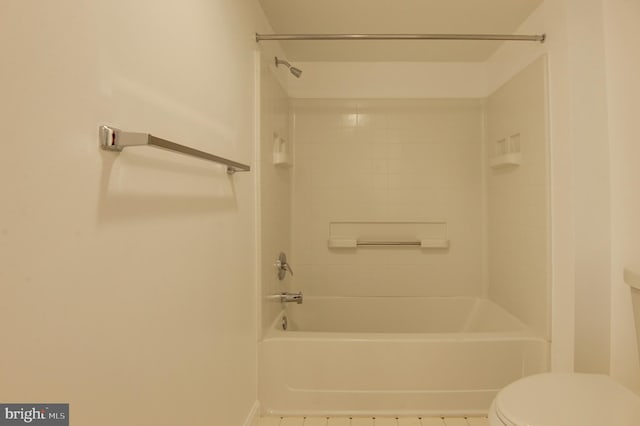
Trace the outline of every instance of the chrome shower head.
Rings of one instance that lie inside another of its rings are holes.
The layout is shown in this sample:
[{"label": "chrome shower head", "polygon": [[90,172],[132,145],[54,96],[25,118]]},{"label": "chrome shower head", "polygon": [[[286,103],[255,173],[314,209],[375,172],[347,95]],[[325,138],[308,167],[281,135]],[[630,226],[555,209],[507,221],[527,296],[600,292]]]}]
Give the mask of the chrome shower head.
[{"label": "chrome shower head", "polygon": [[299,69],[295,67],[290,67],[290,71],[296,78],[300,78],[301,74],[302,74],[302,70]]},{"label": "chrome shower head", "polygon": [[297,78],[301,78],[300,77],[302,73],[302,70],[292,66],[288,61],[275,57],[275,64],[277,68],[279,65],[283,65],[287,67],[291,73],[292,74]]}]

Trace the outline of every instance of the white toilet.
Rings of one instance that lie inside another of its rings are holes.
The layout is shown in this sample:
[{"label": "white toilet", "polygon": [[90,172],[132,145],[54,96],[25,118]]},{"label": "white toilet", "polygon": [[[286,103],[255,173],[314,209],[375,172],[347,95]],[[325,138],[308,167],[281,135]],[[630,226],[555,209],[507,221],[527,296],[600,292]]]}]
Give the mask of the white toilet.
[{"label": "white toilet", "polygon": [[[498,393],[492,404],[489,414],[489,426],[640,426],[640,396],[605,375],[589,374],[570,374],[546,373],[523,378],[507,386]],[[633,289],[636,306],[640,306],[640,291]],[[639,342],[640,340],[640,325],[637,329]],[[636,308],[636,318],[640,314]]]},{"label": "white toilet", "polygon": [[489,415],[489,426],[640,426],[640,397],[606,375],[584,374],[568,374],[548,373],[526,377],[511,384],[499,392],[492,405]]}]

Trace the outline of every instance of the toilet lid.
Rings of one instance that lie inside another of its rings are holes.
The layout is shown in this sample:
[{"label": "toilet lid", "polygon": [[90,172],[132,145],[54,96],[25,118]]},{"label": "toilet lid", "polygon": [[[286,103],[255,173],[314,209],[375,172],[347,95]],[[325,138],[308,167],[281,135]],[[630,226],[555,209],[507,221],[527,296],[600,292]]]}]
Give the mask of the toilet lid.
[{"label": "toilet lid", "polygon": [[496,414],[506,426],[566,426],[570,425],[591,426],[613,425],[620,426],[640,426],[640,397],[605,375],[581,374],[565,374],[547,373],[529,377],[516,381],[499,392],[495,399]]}]

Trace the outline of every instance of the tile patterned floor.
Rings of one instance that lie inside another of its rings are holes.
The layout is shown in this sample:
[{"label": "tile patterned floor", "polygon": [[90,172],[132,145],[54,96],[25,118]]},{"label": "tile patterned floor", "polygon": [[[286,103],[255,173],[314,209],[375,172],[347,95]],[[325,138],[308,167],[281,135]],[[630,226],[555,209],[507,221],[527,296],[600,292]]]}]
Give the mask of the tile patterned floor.
[{"label": "tile patterned floor", "polygon": [[264,417],[259,420],[258,426],[488,426],[488,421],[486,417],[449,417],[445,418],[435,417],[424,417],[420,418],[414,417],[402,417],[398,418],[382,417],[274,417]]}]

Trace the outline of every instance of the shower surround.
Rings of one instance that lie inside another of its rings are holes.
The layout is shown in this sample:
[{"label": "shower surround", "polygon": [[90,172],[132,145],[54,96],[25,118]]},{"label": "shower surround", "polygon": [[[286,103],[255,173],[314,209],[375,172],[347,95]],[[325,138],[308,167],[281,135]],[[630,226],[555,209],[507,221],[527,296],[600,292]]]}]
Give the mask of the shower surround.
[{"label": "shower surround", "polygon": [[[516,378],[548,370],[549,338],[549,290],[548,159],[545,56],[539,58],[487,98],[402,100],[295,99],[290,102],[291,136],[295,146],[292,185],[291,261],[297,273],[293,281],[281,287],[304,291],[305,303],[263,316],[263,337],[260,343],[260,397],[264,411],[275,414],[462,415],[485,413],[495,393]],[[400,240],[447,241],[447,247],[394,246],[334,247],[352,239]],[[281,330],[282,316],[287,315],[289,329]]]}]

